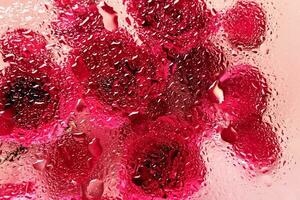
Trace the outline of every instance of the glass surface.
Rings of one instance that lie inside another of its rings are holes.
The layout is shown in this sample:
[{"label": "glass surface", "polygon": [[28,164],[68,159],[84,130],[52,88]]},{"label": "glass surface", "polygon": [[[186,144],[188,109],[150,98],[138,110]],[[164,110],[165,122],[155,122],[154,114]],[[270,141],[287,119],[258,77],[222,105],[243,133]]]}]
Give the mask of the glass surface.
[{"label": "glass surface", "polygon": [[298,54],[300,29],[300,1],[260,0],[254,1],[214,0],[210,1],[184,0],[173,1],[119,0],[96,1],[90,0],[20,0],[0,0],[0,200],[5,199],[122,199],[126,200],[147,199],[260,200],[296,200],[300,198],[300,140],[299,131],[300,108],[299,104],[300,94],[299,74],[300,58]]}]

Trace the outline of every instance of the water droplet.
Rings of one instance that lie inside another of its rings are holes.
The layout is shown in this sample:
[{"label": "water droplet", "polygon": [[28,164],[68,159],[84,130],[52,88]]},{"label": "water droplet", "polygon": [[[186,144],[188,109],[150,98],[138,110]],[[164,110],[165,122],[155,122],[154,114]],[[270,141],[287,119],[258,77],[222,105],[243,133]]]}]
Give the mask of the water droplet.
[{"label": "water droplet", "polygon": [[238,134],[234,128],[230,126],[231,127],[229,127],[225,129],[221,132],[221,137],[224,141],[229,143],[232,144],[237,140]]},{"label": "water droplet", "polygon": [[47,162],[46,160],[42,159],[43,160],[38,160],[34,163],[33,164],[34,169],[38,170],[39,171],[43,171],[45,169]]},{"label": "water droplet", "polygon": [[272,177],[269,175],[263,175],[261,178],[263,182],[267,187],[271,187],[272,185],[272,181],[273,183]]},{"label": "water droplet", "polygon": [[76,137],[83,137],[84,136],[84,132],[73,132],[72,135]]},{"label": "water droplet", "polygon": [[139,112],[137,111],[133,111],[135,112],[131,112],[128,116],[129,117],[131,117],[139,115]]},{"label": "water droplet", "polygon": [[82,112],[86,107],[86,106],[82,99],[79,99],[76,105],[76,109],[78,112]]},{"label": "water droplet", "polygon": [[85,133],[80,131],[78,132],[72,132],[73,138],[75,141],[79,142],[83,142],[85,139],[84,135],[85,137]]},{"label": "water droplet", "polygon": [[95,157],[97,158],[100,157],[100,156],[102,152],[102,148],[98,139],[96,138],[94,138],[89,144],[88,148],[90,153]]},{"label": "water droplet", "polygon": [[100,198],[102,196],[104,188],[103,182],[98,179],[94,179],[90,181],[87,187],[87,194],[88,198]]}]

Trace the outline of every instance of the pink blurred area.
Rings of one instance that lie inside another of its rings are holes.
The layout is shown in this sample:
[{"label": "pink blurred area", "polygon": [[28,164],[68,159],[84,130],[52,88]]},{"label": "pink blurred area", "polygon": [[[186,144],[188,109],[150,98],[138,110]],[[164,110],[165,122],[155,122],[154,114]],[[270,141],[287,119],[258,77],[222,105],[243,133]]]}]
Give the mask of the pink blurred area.
[{"label": "pink blurred area", "polygon": [[[275,108],[271,112],[274,116],[275,121],[282,123],[282,128],[284,132],[283,138],[289,137],[284,142],[283,156],[281,162],[287,161],[285,165],[282,165],[269,174],[259,175],[254,175],[251,173],[246,173],[240,165],[234,166],[237,162],[232,160],[225,151],[220,150],[215,146],[221,146],[225,150],[227,145],[221,142],[210,143],[205,146],[207,165],[211,170],[207,178],[207,185],[200,193],[201,199],[208,200],[277,200],[296,200],[300,199],[300,116],[300,33],[300,0],[259,0],[267,12],[270,25],[272,32],[270,35],[271,40],[262,45],[259,51],[264,52],[269,51],[268,55],[262,52],[263,56],[255,56],[258,64],[263,67],[264,72],[271,75],[272,86],[278,93],[274,101]],[[6,31],[8,27],[23,27],[39,29],[47,35],[50,30],[43,29],[47,23],[49,15],[42,11],[44,3],[43,1],[34,0],[30,1],[26,0],[0,0],[0,34]],[[28,169],[34,161],[28,154],[26,161],[21,160],[9,165],[0,165],[0,185],[20,179],[19,182],[31,180],[33,178],[25,175],[35,171]],[[234,0],[212,0],[211,6],[218,10],[226,9],[234,4]],[[113,5],[118,5],[115,0],[107,0]],[[6,65],[0,60],[0,69]],[[9,147],[9,145],[3,145],[1,148]]]}]

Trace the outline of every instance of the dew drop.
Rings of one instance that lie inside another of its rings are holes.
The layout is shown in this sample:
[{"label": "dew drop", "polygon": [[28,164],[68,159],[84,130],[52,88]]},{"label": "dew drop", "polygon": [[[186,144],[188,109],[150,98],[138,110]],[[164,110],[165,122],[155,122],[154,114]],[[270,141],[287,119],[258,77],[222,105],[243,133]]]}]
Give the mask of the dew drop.
[{"label": "dew drop", "polygon": [[86,107],[86,106],[83,101],[82,99],[79,99],[76,105],[76,109],[78,112],[82,112]]},{"label": "dew drop", "polygon": [[47,162],[46,160],[42,159],[43,160],[38,160],[35,162],[33,164],[34,169],[38,170],[39,171],[43,171],[45,169]]},{"label": "dew drop", "polygon": [[96,198],[100,198],[102,196],[104,189],[104,187],[103,182],[98,179],[94,179],[90,181],[87,187],[87,196],[91,199]]},{"label": "dew drop", "polygon": [[97,158],[100,157],[100,156],[102,152],[102,148],[100,144],[98,139],[96,138],[94,138],[89,144],[88,148],[90,153],[95,157]]},{"label": "dew drop", "polygon": [[273,183],[272,177],[269,175],[266,174],[261,177],[261,178],[263,182],[267,187],[271,187],[272,185],[272,181]]},{"label": "dew drop", "polygon": [[238,134],[234,128],[233,127],[229,127],[225,129],[221,132],[221,137],[224,141],[229,143],[232,144],[237,140]]}]

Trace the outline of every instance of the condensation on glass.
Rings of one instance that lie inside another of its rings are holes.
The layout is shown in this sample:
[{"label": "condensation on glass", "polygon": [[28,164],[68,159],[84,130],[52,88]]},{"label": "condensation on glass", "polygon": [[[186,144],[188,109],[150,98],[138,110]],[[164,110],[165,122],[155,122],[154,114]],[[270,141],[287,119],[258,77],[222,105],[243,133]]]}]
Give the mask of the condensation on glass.
[{"label": "condensation on glass", "polygon": [[300,111],[298,100],[300,92],[298,69],[300,62],[297,53],[300,42],[297,38],[300,16],[296,8],[300,6],[296,1],[283,2],[275,0],[244,0],[216,1],[194,0],[100,0],[53,0],[49,1],[35,0],[30,1],[0,0],[0,199],[98,199],[115,200],[186,199],[223,200],[244,199],[278,199],[296,200],[300,193],[298,183],[300,178],[299,165],[300,158],[299,149],[300,138],[298,134]]}]

